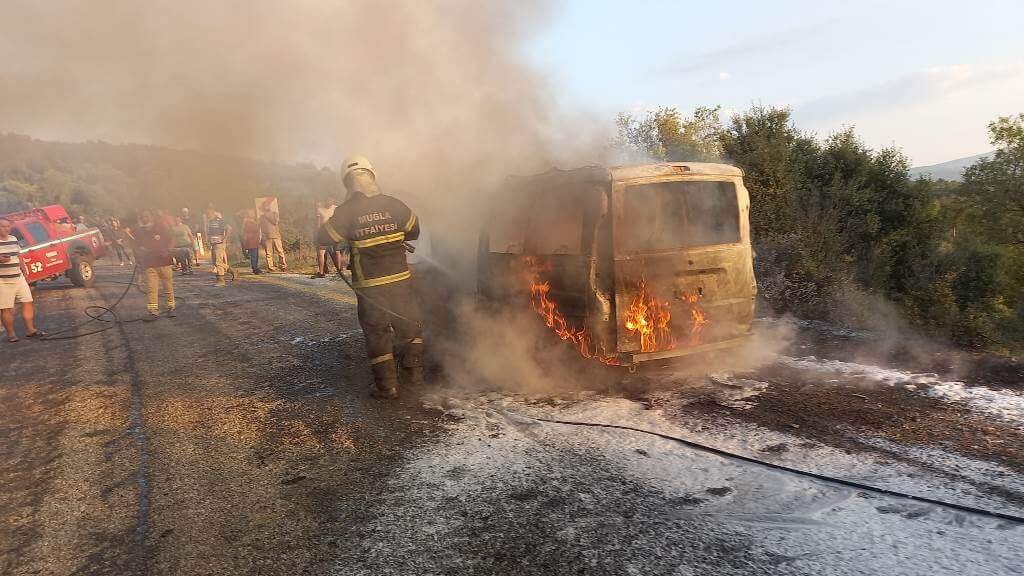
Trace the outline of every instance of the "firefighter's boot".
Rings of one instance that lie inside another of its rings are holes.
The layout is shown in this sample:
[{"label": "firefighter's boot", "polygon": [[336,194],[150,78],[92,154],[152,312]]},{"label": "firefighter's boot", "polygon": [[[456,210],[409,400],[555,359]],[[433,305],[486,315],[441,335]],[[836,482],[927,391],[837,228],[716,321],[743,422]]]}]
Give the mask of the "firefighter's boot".
[{"label": "firefighter's boot", "polygon": [[371,366],[374,378],[374,386],[371,393],[375,398],[392,399],[397,398],[398,394],[398,379],[396,367],[393,357],[390,355],[383,359],[373,359]]},{"label": "firefighter's boot", "polygon": [[404,383],[413,387],[424,385],[424,377],[422,364],[423,356],[422,350],[423,346],[422,342],[422,338],[416,338],[406,345],[402,355],[402,378]]}]

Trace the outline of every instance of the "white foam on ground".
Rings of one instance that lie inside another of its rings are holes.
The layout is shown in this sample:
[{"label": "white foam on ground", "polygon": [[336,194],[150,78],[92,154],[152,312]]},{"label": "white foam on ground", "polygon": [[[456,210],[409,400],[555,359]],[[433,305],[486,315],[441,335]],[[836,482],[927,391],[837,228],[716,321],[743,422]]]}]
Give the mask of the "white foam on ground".
[{"label": "white foam on ground", "polygon": [[914,373],[876,366],[819,358],[812,356],[797,358],[779,356],[778,363],[797,369],[839,374],[846,376],[861,377],[871,381],[893,386],[903,386],[918,393],[945,401],[959,403],[972,410],[990,415],[1016,426],[1024,426],[1024,395],[1007,390],[997,390],[981,386],[969,386],[959,381],[945,381],[932,373]]},{"label": "white foam on ground", "polygon": [[[887,487],[1013,511],[1009,504],[922,470],[826,446],[809,445],[800,438],[719,417],[684,420],[625,399],[586,394],[567,399],[533,398],[491,394],[481,397],[432,399],[433,404],[455,419],[442,442],[411,453],[381,492],[386,495],[369,528],[363,556],[339,559],[338,574],[385,574],[508,571],[494,556],[512,554],[520,573],[666,574],[687,573],[743,574],[747,573],[849,575],[859,574],[1012,575],[1024,569],[1024,526],[844,488],[696,451],[669,440],[629,431],[541,423],[535,417],[626,425],[683,437],[795,467],[881,484]],[[765,453],[764,448],[785,443],[785,451]]]}]

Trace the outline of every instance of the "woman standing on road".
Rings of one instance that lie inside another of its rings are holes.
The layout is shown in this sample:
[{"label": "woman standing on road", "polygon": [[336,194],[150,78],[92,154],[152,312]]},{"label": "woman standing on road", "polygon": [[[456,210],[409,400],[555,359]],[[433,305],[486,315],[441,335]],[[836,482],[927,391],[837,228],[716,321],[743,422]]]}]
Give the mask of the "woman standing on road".
[{"label": "woman standing on road", "polygon": [[125,241],[126,237],[125,232],[121,227],[120,222],[117,218],[112,217],[110,220],[109,230],[110,234],[110,242],[119,260],[119,265],[124,266],[126,261],[131,266],[132,260],[125,251]]}]

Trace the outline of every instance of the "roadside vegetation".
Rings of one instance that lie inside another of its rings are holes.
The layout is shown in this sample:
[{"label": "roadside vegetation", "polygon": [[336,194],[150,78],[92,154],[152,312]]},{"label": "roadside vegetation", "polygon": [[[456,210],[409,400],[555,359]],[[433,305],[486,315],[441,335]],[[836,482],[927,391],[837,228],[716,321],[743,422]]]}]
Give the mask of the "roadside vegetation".
[{"label": "roadside vegetation", "polygon": [[1024,115],[997,118],[988,127],[995,154],[966,168],[961,182],[910,177],[908,160],[898,148],[868,149],[850,127],[820,139],[795,127],[788,109],[756,106],[721,122],[718,108],[699,108],[688,118],[674,108],[662,108],[642,116],[620,115],[615,150],[631,159],[726,161],[743,168],[752,203],[751,219],[759,284],[765,301],[777,312],[853,325],[891,325],[897,316],[929,335],[971,346],[1010,354],[1024,349]]}]

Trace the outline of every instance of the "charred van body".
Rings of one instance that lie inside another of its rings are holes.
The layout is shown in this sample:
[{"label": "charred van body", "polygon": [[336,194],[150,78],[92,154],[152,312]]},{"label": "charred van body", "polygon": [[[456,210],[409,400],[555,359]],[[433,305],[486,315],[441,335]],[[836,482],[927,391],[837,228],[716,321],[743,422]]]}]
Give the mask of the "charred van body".
[{"label": "charred van body", "polygon": [[749,226],[749,198],[740,169],[719,163],[666,163],[617,167],[589,167],[509,179],[505,192],[480,234],[478,256],[478,292],[483,300],[514,306],[529,305],[560,338],[575,345],[583,355],[609,364],[634,366],[640,363],[725,348],[740,343],[750,332],[756,294]]}]

